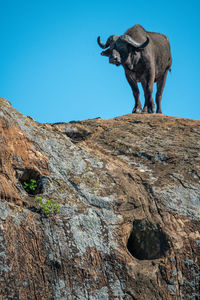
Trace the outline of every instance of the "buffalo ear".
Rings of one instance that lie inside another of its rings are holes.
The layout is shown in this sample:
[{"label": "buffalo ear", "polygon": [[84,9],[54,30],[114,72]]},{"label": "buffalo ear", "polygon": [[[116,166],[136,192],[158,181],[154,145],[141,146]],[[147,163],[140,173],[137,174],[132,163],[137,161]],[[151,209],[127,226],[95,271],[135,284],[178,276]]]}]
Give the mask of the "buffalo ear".
[{"label": "buffalo ear", "polygon": [[101,52],[102,57],[103,56],[105,56],[109,57],[111,53],[110,49],[108,49],[106,50]]},{"label": "buffalo ear", "polygon": [[134,49],[134,51],[139,52],[140,52],[144,50],[144,48],[137,48],[133,47]]}]

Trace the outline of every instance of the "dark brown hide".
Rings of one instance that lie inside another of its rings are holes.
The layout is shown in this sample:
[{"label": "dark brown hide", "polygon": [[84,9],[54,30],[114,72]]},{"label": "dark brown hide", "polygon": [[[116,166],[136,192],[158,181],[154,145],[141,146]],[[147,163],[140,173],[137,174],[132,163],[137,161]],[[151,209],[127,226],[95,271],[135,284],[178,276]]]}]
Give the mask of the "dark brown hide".
[{"label": "dark brown hide", "polygon": [[162,113],[161,108],[161,100],[166,80],[167,74],[171,67],[172,61],[170,46],[167,36],[159,33],[151,32],[146,31],[141,25],[136,25],[126,31],[124,35],[119,36],[110,36],[105,44],[101,42],[100,37],[98,37],[98,43],[100,47],[106,50],[101,53],[103,55],[109,57],[109,62],[118,66],[121,65],[124,67],[126,77],[132,89],[135,100],[135,105],[133,109],[133,113],[140,112],[142,108],[140,100],[140,94],[137,82],[141,82],[144,91],[145,103],[142,112],[147,112],[152,113],[156,110],[152,96],[154,82],[157,82],[157,91],[156,95],[157,113]]}]

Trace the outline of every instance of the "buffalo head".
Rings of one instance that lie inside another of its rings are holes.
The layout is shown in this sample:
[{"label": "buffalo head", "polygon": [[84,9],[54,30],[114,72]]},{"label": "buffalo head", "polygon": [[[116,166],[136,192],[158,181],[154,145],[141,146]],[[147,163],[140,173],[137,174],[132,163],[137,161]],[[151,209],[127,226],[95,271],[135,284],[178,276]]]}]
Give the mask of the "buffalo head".
[{"label": "buffalo head", "polygon": [[[111,35],[105,44],[101,42],[100,37],[100,35],[97,39],[97,41],[100,47],[106,50],[101,53],[101,55],[109,57],[109,62],[118,66],[125,63],[127,60],[130,53],[135,51],[139,51],[147,46],[149,42],[149,38],[147,37],[146,41],[143,43],[139,43],[134,40],[131,36],[127,35],[118,36],[114,35]],[[131,47],[131,51],[130,50]]]}]

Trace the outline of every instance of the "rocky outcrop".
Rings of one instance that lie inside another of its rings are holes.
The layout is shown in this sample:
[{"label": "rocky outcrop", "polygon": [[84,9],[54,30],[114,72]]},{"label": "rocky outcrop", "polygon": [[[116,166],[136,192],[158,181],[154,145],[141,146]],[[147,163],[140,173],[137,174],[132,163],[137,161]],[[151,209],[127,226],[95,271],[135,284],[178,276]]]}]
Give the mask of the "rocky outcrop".
[{"label": "rocky outcrop", "polygon": [[[170,299],[200,299],[200,125],[200,121],[157,115],[131,114],[109,120],[96,119],[77,122],[50,124],[40,124],[16,111],[7,100],[0,98],[0,270],[0,299],[38,299],[70,299],[135,299],[139,300]],[[35,199],[36,195],[48,200],[56,199],[60,206],[60,211],[55,215],[45,216]],[[23,184],[31,179],[35,179],[37,187],[32,193],[27,193]]]}]

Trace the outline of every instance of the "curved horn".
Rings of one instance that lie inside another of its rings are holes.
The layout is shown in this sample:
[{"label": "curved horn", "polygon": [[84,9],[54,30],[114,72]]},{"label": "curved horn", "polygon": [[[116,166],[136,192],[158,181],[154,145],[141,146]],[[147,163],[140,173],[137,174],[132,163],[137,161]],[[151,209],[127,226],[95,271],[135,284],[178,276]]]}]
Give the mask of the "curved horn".
[{"label": "curved horn", "polygon": [[149,37],[147,35],[147,38],[145,42],[143,43],[139,43],[134,40],[131,36],[127,35],[124,35],[120,36],[120,39],[126,42],[131,45],[135,48],[138,49],[142,49],[146,47],[148,45],[149,41]]},{"label": "curved horn", "polygon": [[98,35],[97,42],[102,49],[103,49],[107,48],[106,44],[102,43],[100,39],[100,35],[99,37]]},{"label": "curved horn", "polygon": [[118,36],[114,35],[111,35],[107,40],[106,44],[102,43],[100,39],[100,36],[98,36],[97,41],[100,47],[104,49],[108,48],[110,45],[112,43],[117,40]]}]

